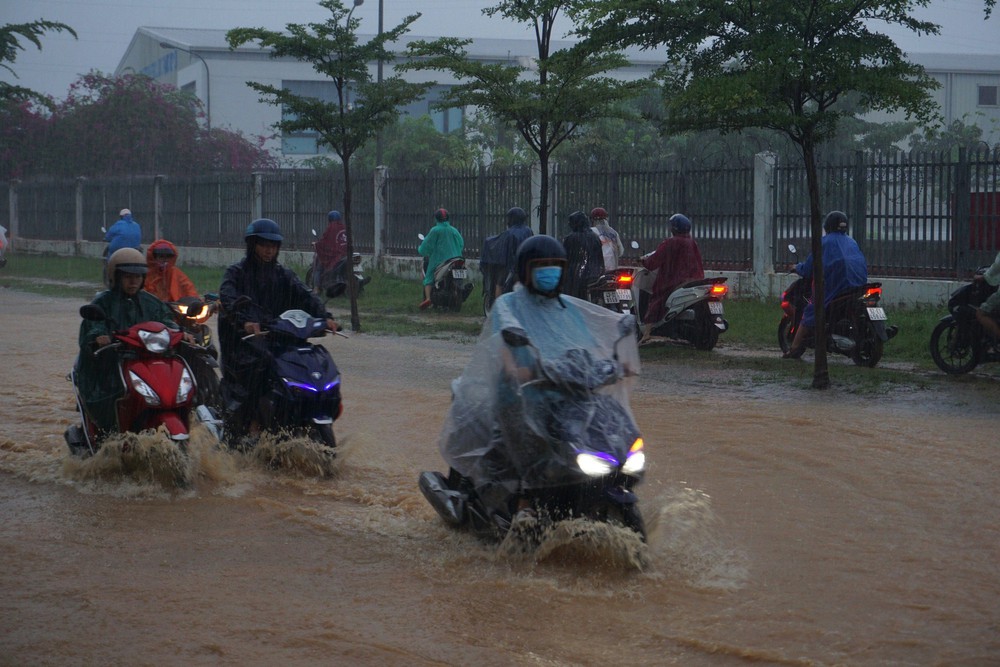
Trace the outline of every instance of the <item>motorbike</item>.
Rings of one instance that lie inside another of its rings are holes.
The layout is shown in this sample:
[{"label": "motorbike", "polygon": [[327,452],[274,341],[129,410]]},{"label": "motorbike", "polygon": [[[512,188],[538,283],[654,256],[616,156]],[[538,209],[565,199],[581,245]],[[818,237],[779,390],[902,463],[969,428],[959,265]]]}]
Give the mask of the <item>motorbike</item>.
[{"label": "motorbike", "polygon": [[[259,402],[251,411],[263,430],[292,437],[304,436],[331,449],[337,446],[332,424],[342,413],[340,372],[326,347],[309,342],[311,338],[326,336],[326,319],[313,316],[301,310],[294,309],[283,312],[276,318],[262,324],[262,333],[248,335],[243,338],[256,346],[267,364],[264,380],[265,391],[261,392]],[[229,399],[225,415],[225,432],[231,441],[245,432],[245,424],[238,423],[237,410],[232,405],[233,396],[223,396]],[[233,306],[238,309],[253,306],[246,297],[240,297]],[[339,331],[332,333],[348,337]],[[227,387],[223,393],[232,393]]]},{"label": "motorbike", "polygon": [[[461,310],[463,304],[471,294],[474,288],[474,284],[470,278],[464,257],[455,257],[444,261],[435,268],[430,297],[431,305],[436,308],[451,310],[457,312]],[[423,263],[424,270],[426,273],[428,261],[425,256]],[[417,237],[422,241],[425,237],[421,232]]]},{"label": "motorbike", "polygon": [[[315,285],[314,280],[317,271],[320,271],[319,289],[327,300],[342,296],[347,290],[351,276],[356,286],[358,297],[363,293],[365,285],[371,280],[364,275],[362,264],[362,255],[358,252],[353,252],[350,264],[345,258],[328,271],[322,271],[318,263],[319,259],[318,253],[314,253],[313,261],[305,276],[305,283],[311,287]],[[313,237],[317,235],[316,231],[312,230]]]},{"label": "motorbike", "polygon": [[[189,435],[190,420],[197,392],[196,377],[177,350],[185,345],[182,331],[170,329],[160,322],[148,321],[112,333],[112,342],[97,349],[94,355],[117,353],[120,378],[125,389],[124,396],[116,403],[116,414],[119,431],[136,433],[163,426],[174,443],[184,451]],[[82,425],[73,425],[63,435],[72,454],[83,457],[96,453],[100,446],[100,434],[87,411],[78,384],[77,372],[75,367],[69,377],[73,385]],[[93,321],[104,321],[108,318],[100,305],[88,304],[79,309],[82,318]]]},{"label": "motorbike", "polygon": [[632,291],[633,275],[633,269],[626,267],[619,268],[607,271],[587,287],[589,300],[594,303],[619,313],[627,314],[632,313],[634,306],[634,296]]},{"label": "motorbike", "polygon": [[[514,427],[517,442],[540,437],[546,458],[530,466],[537,483],[524,493],[541,521],[553,523],[575,517],[619,524],[646,538],[646,530],[634,489],[644,477],[645,456],[641,434],[624,400],[615,396],[611,387],[622,382],[627,372],[618,359],[618,344],[634,335],[634,320],[630,316],[623,319],[613,358],[595,358],[589,349],[569,349],[561,359],[542,361],[540,353],[521,328],[511,327],[502,330],[502,341],[515,355],[519,349],[530,351],[536,377],[521,384],[517,392],[523,423]],[[479,449],[465,453],[452,453],[447,476],[434,470],[420,473],[417,484],[425,498],[449,527],[471,530],[481,538],[501,540],[511,528],[517,499],[510,490],[520,484],[503,473],[506,455],[491,444],[503,436],[495,424],[489,453]],[[472,429],[461,427],[458,439],[467,440]],[[507,408],[499,419],[508,419],[511,412]],[[482,476],[494,476],[484,483]]]},{"label": "motorbike", "polygon": [[[723,298],[728,294],[727,278],[721,276],[686,282],[676,288],[667,298],[665,304],[665,317],[651,326],[650,335],[687,341],[697,349],[708,351],[716,346],[720,334],[728,330],[729,325],[724,316]],[[652,296],[652,290],[657,272],[640,268],[634,273],[633,284],[634,302],[637,306],[636,312],[641,325]]]},{"label": "motorbike", "polygon": [[[952,292],[948,302],[948,314],[943,316],[932,332],[930,339],[930,353],[936,365],[945,372],[951,374],[968,373],[981,363],[1000,361],[1000,343],[986,332],[976,317],[976,310],[997,288],[982,280],[973,280]],[[987,267],[977,270],[977,275],[982,275]]]},{"label": "motorbike", "polygon": [[179,353],[186,361],[194,374],[198,387],[198,403],[207,407],[213,415],[213,419],[217,421],[222,408],[219,375],[218,351],[214,341],[212,332],[207,322],[218,310],[218,296],[209,292],[202,300],[197,297],[185,297],[175,302],[167,303],[174,313],[175,321],[182,330],[192,336],[195,344],[180,347]]},{"label": "motorbike", "polygon": [[[885,343],[898,333],[898,326],[886,326],[887,316],[883,307],[879,305],[882,292],[881,282],[870,282],[863,286],[844,292],[831,301],[825,310],[826,351],[850,357],[857,366],[875,367],[882,357]],[[783,352],[790,350],[793,339],[805,308],[811,298],[811,281],[798,278],[783,293],[781,303],[783,314],[777,329],[778,342]],[[815,348],[815,331],[807,337],[805,344],[807,348]],[[789,246],[790,251],[794,253],[794,246]]]}]

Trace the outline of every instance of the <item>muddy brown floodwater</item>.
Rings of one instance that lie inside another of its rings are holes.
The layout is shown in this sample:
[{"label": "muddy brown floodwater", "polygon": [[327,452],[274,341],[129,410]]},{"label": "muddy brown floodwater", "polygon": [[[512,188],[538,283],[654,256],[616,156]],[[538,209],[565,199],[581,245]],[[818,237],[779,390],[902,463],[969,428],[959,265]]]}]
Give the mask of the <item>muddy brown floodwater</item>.
[{"label": "muddy brown floodwater", "polygon": [[1000,511],[996,404],[975,392],[990,377],[871,398],[834,390],[820,392],[702,371],[695,363],[646,365],[632,405],[646,440],[650,469],[638,495],[652,532],[638,568],[617,553],[628,537],[612,532],[592,540],[569,538],[529,557],[506,555],[466,534],[447,530],[416,490],[418,471],[443,467],[435,443],[449,399],[448,382],[462,370],[470,346],[439,340],[358,335],[325,340],[343,372],[346,409],[335,428],[345,448],[335,477],[323,479],[285,470],[276,471],[213,449],[206,433],[197,431],[191,447],[199,474],[192,489],[171,492],[151,483],[95,477],[68,458],[61,433],[75,418],[71,388],[65,378],[75,355],[79,302],[0,290],[0,414],[0,663],[12,665],[603,665],[1000,665]]}]

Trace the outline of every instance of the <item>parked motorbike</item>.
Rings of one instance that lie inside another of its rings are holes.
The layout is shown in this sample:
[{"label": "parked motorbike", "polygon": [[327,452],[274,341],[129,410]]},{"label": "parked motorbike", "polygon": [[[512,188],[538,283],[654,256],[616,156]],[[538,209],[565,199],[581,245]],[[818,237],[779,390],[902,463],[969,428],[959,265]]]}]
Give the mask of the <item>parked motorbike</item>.
[{"label": "parked motorbike", "polygon": [[[634,318],[628,317],[622,321],[613,359],[596,359],[588,349],[570,349],[558,362],[544,361],[522,328],[508,328],[502,331],[503,343],[512,350],[530,350],[537,377],[522,384],[518,395],[525,424],[544,424],[547,457],[536,466],[537,476],[545,481],[524,494],[542,522],[553,522],[578,517],[619,524],[647,537],[634,487],[642,481],[645,465],[644,443],[628,407],[608,389],[623,380],[626,372],[618,358],[618,344],[634,335]],[[503,489],[499,492],[477,491],[476,481],[451,467],[447,476],[437,471],[421,472],[418,481],[422,494],[448,525],[457,528],[467,528],[484,538],[502,539],[510,529],[517,499],[499,478],[492,486]],[[493,469],[492,454],[476,452],[479,462],[462,464],[478,470]]]},{"label": "parked motorbike", "polygon": [[[339,370],[325,347],[310,342],[310,338],[323,337],[327,332],[325,319],[312,316],[301,309],[283,311],[277,318],[262,324],[262,332],[243,337],[258,348],[267,365],[264,381],[265,388],[252,412],[262,430],[292,437],[306,437],[331,449],[337,447],[332,425],[342,412]],[[239,417],[234,409],[227,409],[225,416],[227,437],[234,438],[246,433],[246,425],[236,421]],[[235,309],[255,307],[247,298],[243,297],[234,304]],[[345,337],[342,332],[332,332]]]},{"label": "parked motorbike", "polygon": [[[460,311],[463,304],[475,287],[469,276],[469,271],[466,267],[465,258],[461,257],[454,257],[443,262],[435,268],[430,298],[432,307],[456,311]],[[424,258],[423,266],[426,273],[428,260]],[[422,241],[425,237],[421,232],[417,237]]]},{"label": "parked motorbike", "polygon": [[[137,324],[127,329],[115,331],[112,335],[112,342],[97,349],[94,354],[114,354],[118,356],[120,377],[126,392],[117,403],[117,420],[119,431],[137,433],[150,429],[165,428],[171,440],[183,450],[189,437],[190,418],[197,392],[195,376],[177,350],[184,345],[182,331],[171,329],[159,322],[150,321]],[[77,384],[76,368],[69,375],[73,385],[82,425],[73,425],[63,434],[72,455],[83,456],[93,455],[99,449],[101,436],[86,409],[86,404]],[[94,304],[88,304],[79,309],[82,318],[93,321],[103,321],[108,319],[102,308]]]},{"label": "parked motorbike", "polygon": [[[954,291],[948,301],[948,313],[938,322],[930,337],[930,353],[936,365],[945,372],[951,374],[961,374],[969,372],[981,363],[1000,361],[1000,343],[986,332],[976,318],[976,309],[998,288],[988,284],[985,280],[973,280]],[[977,275],[982,275],[987,267],[977,270]]]},{"label": "parked motorbike", "polygon": [[[828,352],[849,356],[857,366],[875,367],[883,356],[884,344],[898,333],[898,326],[886,326],[887,317],[884,308],[879,305],[882,292],[881,282],[867,284],[839,295],[828,305],[825,312],[826,337],[826,348]],[[812,282],[798,278],[783,293],[781,303],[783,313],[777,332],[779,345],[784,353],[791,349],[791,344],[805,308],[811,298]],[[807,337],[805,345],[809,348],[815,348],[815,331]],[[789,246],[789,250],[794,254],[794,246]]]},{"label": "parked motorbike", "polygon": [[175,321],[185,333],[189,333],[194,339],[194,345],[181,346],[179,353],[186,361],[194,374],[198,388],[197,403],[209,407],[214,420],[217,422],[222,409],[219,375],[218,351],[213,339],[213,334],[207,322],[218,310],[218,296],[209,292],[202,300],[197,297],[184,297],[178,301],[168,303],[175,315]]},{"label": "parked motorbike", "polygon": [[[659,322],[653,323],[649,335],[687,341],[697,349],[709,351],[716,346],[720,334],[728,330],[729,325],[724,316],[723,298],[728,294],[727,277],[715,277],[687,282],[676,288],[666,299],[665,316]],[[657,272],[641,268],[634,273],[633,290],[637,306],[636,313],[641,325],[652,296],[652,290]]]}]

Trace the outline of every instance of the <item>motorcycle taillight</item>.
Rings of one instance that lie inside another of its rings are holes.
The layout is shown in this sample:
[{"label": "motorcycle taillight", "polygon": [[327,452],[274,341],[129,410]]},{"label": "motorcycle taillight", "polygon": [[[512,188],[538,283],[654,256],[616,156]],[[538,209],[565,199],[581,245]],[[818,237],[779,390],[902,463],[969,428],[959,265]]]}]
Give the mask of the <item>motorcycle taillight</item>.
[{"label": "motorcycle taillight", "polygon": [[633,281],[633,276],[630,274],[619,274],[616,280],[619,285],[630,285]]},{"label": "motorcycle taillight", "polygon": [[722,298],[727,294],[728,290],[728,286],[724,284],[713,284],[710,291],[710,296],[716,298]]},{"label": "motorcycle taillight", "polygon": [[882,291],[881,287],[874,287],[867,289],[862,298],[866,305],[867,306],[874,306],[878,304],[880,300]]}]

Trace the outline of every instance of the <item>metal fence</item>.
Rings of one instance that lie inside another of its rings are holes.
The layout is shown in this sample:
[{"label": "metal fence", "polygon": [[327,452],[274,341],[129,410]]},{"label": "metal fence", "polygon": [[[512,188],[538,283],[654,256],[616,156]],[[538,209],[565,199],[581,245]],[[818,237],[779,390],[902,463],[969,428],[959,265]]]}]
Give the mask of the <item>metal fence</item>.
[{"label": "metal fence", "polygon": [[[89,180],[44,180],[0,185],[0,223],[11,229],[12,192],[16,194],[19,236],[45,240],[75,240],[78,223],[81,240],[99,241],[122,207],[128,207],[147,230],[158,213],[162,236],[185,246],[241,247],[243,230],[256,211],[281,223],[290,249],[306,249],[325,225],[327,210],[342,207],[344,190],[341,174],[328,172],[276,171],[252,176],[197,176],[186,179],[154,177]],[[990,263],[1000,246],[1000,151],[962,152],[954,154],[855,154],[819,167],[822,208],[846,210],[852,221],[852,232],[868,258],[872,274],[888,277],[964,277],[969,269]],[[666,234],[668,217],[679,210],[695,220],[695,233],[708,269],[741,270],[749,268],[753,245],[754,171],[752,164],[708,169],[681,162],[672,165],[553,168],[550,204],[555,216],[553,235],[563,237],[569,232],[566,220],[571,212],[601,206],[609,211],[611,223],[627,241],[638,241],[642,252],[649,252]],[[352,177],[352,220],[355,247],[362,252],[374,252],[376,197],[383,197],[386,219],[382,246],[388,254],[415,255],[419,234],[432,226],[434,209],[445,207],[465,238],[467,256],[477,258],[484,239],[505,229],[505,211],[512,206],[532,206],[532,171],[528,168],[481,168],[464,171],[426,173],[390,171],[379,194],[370,172]],[[793,259],[785,249],[790,241],[808,251],[809,225],[808,195],[802,165],[777,165],[771,185],[773,262],[781,268]]]}]

